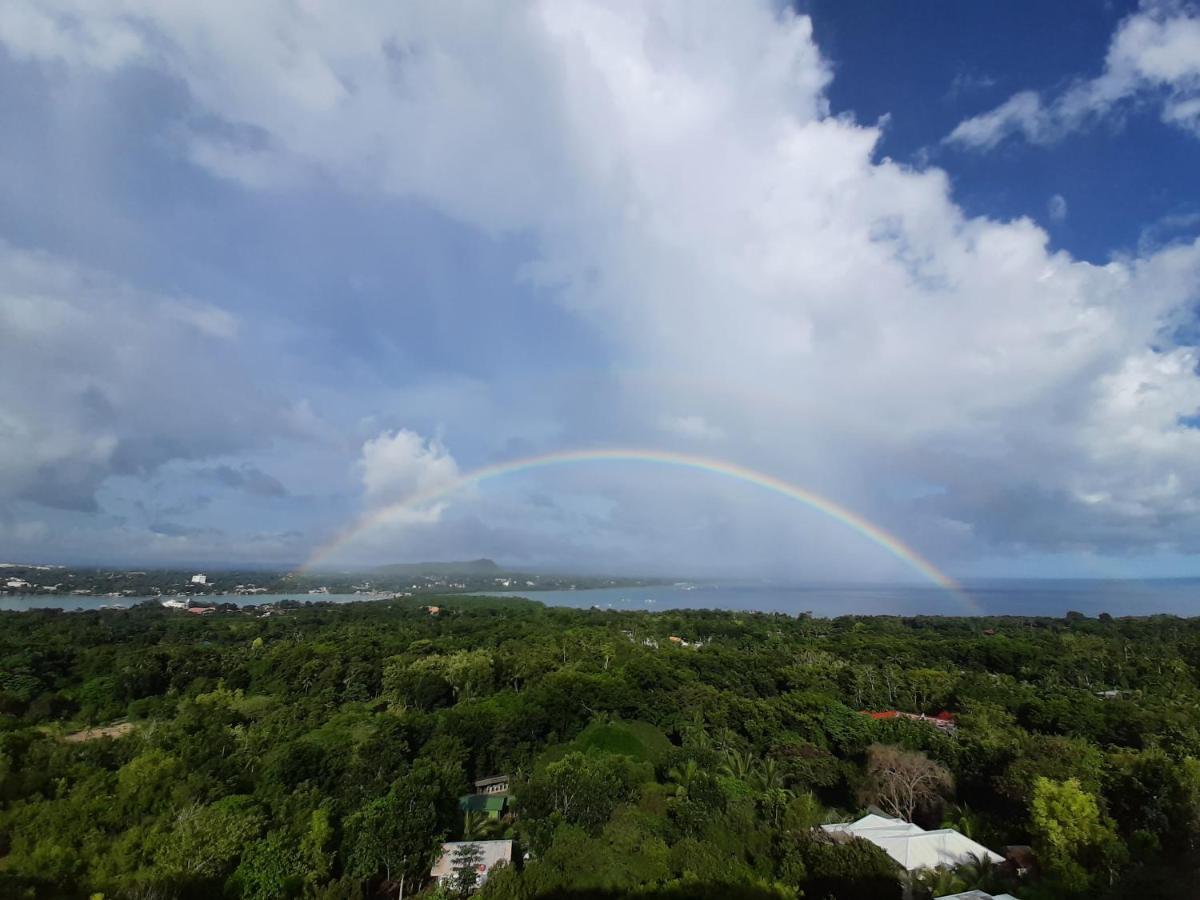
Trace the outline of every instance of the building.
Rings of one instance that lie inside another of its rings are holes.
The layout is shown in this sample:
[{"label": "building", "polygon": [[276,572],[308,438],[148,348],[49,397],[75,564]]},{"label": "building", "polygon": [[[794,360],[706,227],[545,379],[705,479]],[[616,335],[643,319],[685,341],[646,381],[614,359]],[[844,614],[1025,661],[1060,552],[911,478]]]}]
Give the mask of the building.
[{"label": "building", "polygon": [[196,585],[207,585],[207,578],[205,574],[194,574],[190,580],[191,584]]},{"label": "building", "polygon": [[473,813],[483,813],[489,821],[498,821],[507,812],[508,798],[506,794],[491,795],[483,794],[472,794],[459,797],[459,808],[466,815]]},{"label": "building", "polygon": [[882,849],[899,865],[908,872],[941,867],[953,868],[973,861],[977,858],[986,858],[998,865],[1004,862],[1003,857],[953,829],[939,829],[930,831],[898,818],[872,813],[854,822],[820,826],[826,833],[835,838],[859,838],[869,841]]},{"label": "building", "polygon": [[1008,894],[992,895],[979,890],[972,890],[951,895],[944,895],[934,900],[1019,900],[1012,895]]},{"label": "building", "polygon": [[455,873],[454,864],[456,851],[467,845],[473,845],[481,851],[482,855],[477,867],[476,886],[482,885],[486,880],[491,870],[497,866],[511,864],[512,856],[512,840],[488,840],[483,841],[449,842],[443,844],[440,858],[431,870],[431,877],[440,884],[453,878]]},{"label": "building", "polygon": [[929,716],[893,710],[876,712],[864,710],[864,714],[875,720],[902,719],[926,723],[945,731],[954,732],[957,726],[954,715],[947,711],[943,711],[934,716]]},{"label": "building", "polygon": [[483,778],[478,780],[474,783],[477,794],[491,795],[498,794],[506,794],[509,790],[510,779],[508,775],[500,775]]}]

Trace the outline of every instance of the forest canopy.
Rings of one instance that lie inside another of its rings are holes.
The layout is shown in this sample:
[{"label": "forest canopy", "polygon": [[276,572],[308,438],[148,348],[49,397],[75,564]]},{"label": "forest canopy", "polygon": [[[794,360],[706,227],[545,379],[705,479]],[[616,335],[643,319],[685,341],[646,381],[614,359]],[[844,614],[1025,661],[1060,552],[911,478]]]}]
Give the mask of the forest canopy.
[{"label": "forest canopy", "polygon": [[[115,897],[360,898],[425,892],[490,900],[568,896],[818,898],[932,897],[976,887],[1028,897],[1186,897],[1200,831],[1200,622],[1180,619],[862,618],[817,619],[717,611],[627,612],[549,608],[528,600],[439,597],[437,615],[415,600],[187,615],[147,605],[126,611],[0,614],[0,897]],[[950,827],[993,850],[1025,845],[1037,863],[1019,877],[1009,866],[963,866],[908,875],[868,841],[831,841],[818,825],[852,820],[871,807],[931,828]],[[512,864],[496,869],[478,890],[466,879],[429,883],[442,841],[513,839]],[[477,779],[509,775],[511,794],[502,805],[461,805]],[[946,716],[953,729],[905,716],[871,717],[882,710]]]}]

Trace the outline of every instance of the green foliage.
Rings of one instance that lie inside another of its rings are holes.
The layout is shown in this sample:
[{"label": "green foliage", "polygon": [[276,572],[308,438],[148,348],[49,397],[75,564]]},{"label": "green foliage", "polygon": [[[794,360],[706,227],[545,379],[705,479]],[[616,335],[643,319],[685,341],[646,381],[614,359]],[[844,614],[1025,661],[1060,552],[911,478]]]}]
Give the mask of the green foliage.
[{"label": "green foliage", "polygon": [[181,878],[217,879],[227,875],[240,856],[244,847],[252,843],[259,836],[266,818],[251,796],[231,795],[208,805],[192,805],[180,812],[170,833],[156,857],[156,863],[166,873]]},{"label": "green foliage", "polygon": [[1117,845],[1116,836],[1101,815],[1097,798],[1083,789],[1076,779],[1058,782],[1039,776],[1034,783],[1030,807],[1030,824],[1040,864],[1055,878],[1065,891],[1079,893],[1088,889],[1099,870],[1097,866]]},{"label": "green foliage", "polygon": [[621,754],[640,762],[660,763],[672,749],[670,741],[662,731],[650,723],[637,721],[596,721],[589,724],[575,739],[559,748],[553,748],[542,755],[538,763],[545,764],[573,751],[586,752],[593,750],[604,753]]},{"label": "green foliage", "polygon": [[450,880],[450,892],[461,898],[465,898],[473,893],[479,882],[479,873],[478,868],[484,857],[483,850],[476,844],[468,843],[455,848],[451,863],[453,873]]},{"label": "green foliage", "polygon": [[[442,839],[465,825],[456,802],[474,779],[502,773],[513,777],[512,817],[493,827],[517,840],[513,866],[493,872],[479,895],[487,897],[897,897],[896,868],[870,844],[826,842],[814,826],[855,817],[859,801],[884,802],[893,772],[930,775],[935,788],[912,812],[927,827],[943,822],[992,847],[1033,842],[1043,860],[1042,877],[1009,890],[1021,897],[1067,897],[1085,888],[1108,898],[1161,896],[1158,885],[1192,885],[1200,812],[1200,622],[1188,620],[842,618],[829,621],[711,611],[647,614],[546,608],[522,601],[452,597],[435,618],[421,608],[429,600],[283,608],[266,618],[232,612],[198,619],[147,608],[118,613],[0,615],[0,897],[294,897],[358,898],[421,891]],[[873,721],[863,710],[940,711],[958,713],[956,734],[907,720]],[[960,869],[928,875],[928,889],[988,883],[989,874]],[[128,719],[135,726],[92,740],[79,729]],[[670,633],[704,639],[701,651],[667,647]],[[493,838],[492,827],[472,823],[471,839]]]}]

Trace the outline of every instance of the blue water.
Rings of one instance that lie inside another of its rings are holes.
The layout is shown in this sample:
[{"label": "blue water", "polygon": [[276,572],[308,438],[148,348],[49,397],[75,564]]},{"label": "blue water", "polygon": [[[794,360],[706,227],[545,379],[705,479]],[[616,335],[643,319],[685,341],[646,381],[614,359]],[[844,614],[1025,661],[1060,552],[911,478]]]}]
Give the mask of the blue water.
[{"label": "blue water", "polygon": [[541,591],[527,595],[549,605],[622,609],[664,610],[692,608],[713,608],[738,611],[781,612],[794,615],[807,611],[820,618],[847,615],[1010,615],[1059,617],[1072,610],[1093,617],[1105,612],[1115,616],[1137,616],[1167,613],[1185,616],[1200,616],[1200,579],[1140,581],[1068,580],[1011,580],[968,583],[963,597],[937,587],[918,585],[854,585],[696,584],[690,587],[667,586],[569,591]]},{"label": "blue water", "polygon": [[[1010,580],[967,583],[964,597],[933,586],[898,584],[783,585],[760,583],[728,583],[526,592],[487,592],[492,596],[526,596],[552,606],[655,611],[692,608],[709,608],[739,611],[781,612],[794,615],[807,611],[820,618],[847,615],[1008,615],[1060,617],[1072,610],[1093,617],[1105,612],[1115,616],[1140,616],[1164,613],[1185,616],[1200,616],[1200,578],[1139,581],[1073,580]],[[0,597],[0,610],[22,611],[39,608],[93,610],[112,605],[129,606],[147,598],[122,598],[40,595]],[[366,600],[365,596],[349,594],[310,595],[302,594],[204,597],[205,602],[233,602],[242,606],[275,603],[285,600],[343,603]]]}]

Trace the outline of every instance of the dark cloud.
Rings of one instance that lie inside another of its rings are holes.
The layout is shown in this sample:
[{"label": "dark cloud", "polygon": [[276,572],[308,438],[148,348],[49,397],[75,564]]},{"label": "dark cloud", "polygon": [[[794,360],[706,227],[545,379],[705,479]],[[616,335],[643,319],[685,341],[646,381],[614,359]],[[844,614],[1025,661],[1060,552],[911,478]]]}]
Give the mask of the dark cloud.
[{"label": "dark cloud", "polygon": [[288,491],[280,481],[252,464],[243,463],[235,467],[227,464],[199,470],[198,474],[226,487],[244,491],[252,495],[262,497],[283,497],[288,495]]}]

